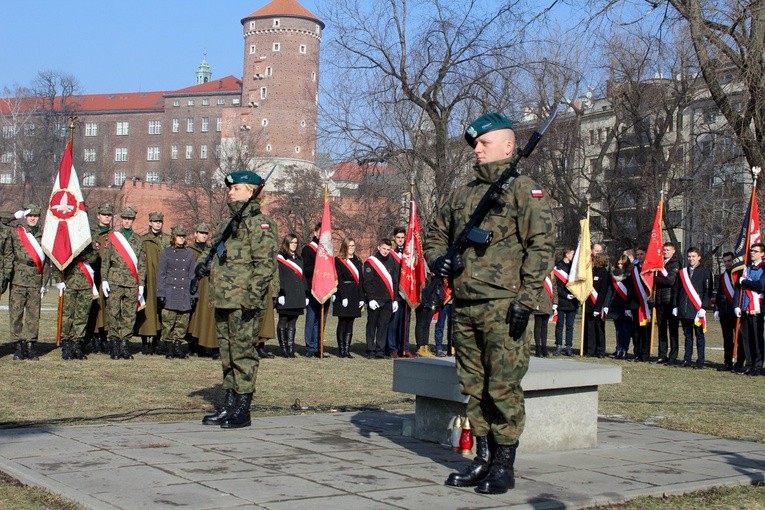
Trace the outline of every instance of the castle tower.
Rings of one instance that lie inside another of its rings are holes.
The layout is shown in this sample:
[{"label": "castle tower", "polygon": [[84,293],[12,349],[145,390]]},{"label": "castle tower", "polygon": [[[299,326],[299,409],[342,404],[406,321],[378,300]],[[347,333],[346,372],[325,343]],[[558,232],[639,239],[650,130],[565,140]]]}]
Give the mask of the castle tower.
[{"label": "castle tower", "polygon": [[198,68],[196,74],[196,84],[201,84],[206,83],[210,81],[212,77],[212,72],[210,67],[206,59],[206,50],[203,53],[203,59]]},{"label": "castle tower", "polygon": [[295,0],[274,0],[242,20],[244,40],[244,62],[242,84],[241,112],[231,128],[246,133],[251,137],[250,150],[257,159],[278,162],[280,167],[292,165],[313,168],[316,156],[316,139],[318,107],[319,52],[324,23]]}]

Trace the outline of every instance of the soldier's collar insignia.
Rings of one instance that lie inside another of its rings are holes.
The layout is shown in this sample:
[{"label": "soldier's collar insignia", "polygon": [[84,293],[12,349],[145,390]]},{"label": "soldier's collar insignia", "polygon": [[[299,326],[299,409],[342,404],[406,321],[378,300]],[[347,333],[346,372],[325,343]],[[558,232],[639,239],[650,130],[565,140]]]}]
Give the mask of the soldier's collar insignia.
[{"label": "soldier's collar insignia", "polygon": [[543,190],[539,189],[532,189],[531,192],[531,196],[534,198],[543,198],[544,196]]}]

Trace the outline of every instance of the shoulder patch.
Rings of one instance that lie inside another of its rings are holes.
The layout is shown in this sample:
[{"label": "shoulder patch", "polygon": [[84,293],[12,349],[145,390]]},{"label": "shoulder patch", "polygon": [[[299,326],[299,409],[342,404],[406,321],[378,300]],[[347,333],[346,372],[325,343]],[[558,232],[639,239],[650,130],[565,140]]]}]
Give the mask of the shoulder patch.
[{"label": "shoulder patch", "polygon": [[532,189],[531,192],[531,196],[534,198],[542,198],[544,197],[544,193],[542,189]]},{"label": "shoulder patch", "polygon": [[261,223],[260,227],[261,227],[262,230],[270,230],[271,227],[269,223]]}]

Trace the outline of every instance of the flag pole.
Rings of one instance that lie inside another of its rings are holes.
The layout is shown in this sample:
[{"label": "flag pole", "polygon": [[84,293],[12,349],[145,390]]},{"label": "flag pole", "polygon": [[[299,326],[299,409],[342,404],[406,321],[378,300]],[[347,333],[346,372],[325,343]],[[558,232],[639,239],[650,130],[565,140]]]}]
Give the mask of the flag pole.
[{"label": "flag pole", "polygon": [[[406,358],[410,351],[409,347],[410,333],[411,311],[410,304],[406,300],[406,305],[404,310],[403,331],[403,354]],[[412,172],[410,180],[410,195],[409,212],[408,217],[411,218],[412,214],[414,198],[415,172]],[[408,231],[407,236],[408,238]]]},{"label": "flag pole", "polygon": [[[57,325],[56,346],[60,346],[63,324],[63,316],[64,294],[64,290],[60,290],[59,295],[58,304]],[[68,132],[69,130],[67,144],[73,144],[75,126],[76,116],[69,116]],[[72,151],[73,153],[73,146]]]},{"label": "flag pole", "polygon": [[[325,326],[324,322],[325,306],[325,302],[322,302],[320,308],[320,322],[319,327],[320,327],[319,350],[319,358],[323,360],[324,354],[324,342]],[[328,199],[328,187],[325,183],[324,196],[324,205],[326,206]]]},{"label": "flag pole", "polygon": [[[751,167],[752,179],[752,191],[748,208],[746,214],[749,219],[746,229],[745,245],[744,252],[744,272],[749,261],[749,250],[751,242],[751,236],[749,231],[752,220],[751,215],[753,202],[756,201],[756,191],[757,179],[762,167]],[[734,334],[732,361],[734,363],[738,362],[737,356],[738,348],[740,341],[740,333],[741,317],[744,315],[742,310],[742,314],[736,318],[736,324]],[[743,291],[740,291],[737,306],[740,310],[743,300]]]}]

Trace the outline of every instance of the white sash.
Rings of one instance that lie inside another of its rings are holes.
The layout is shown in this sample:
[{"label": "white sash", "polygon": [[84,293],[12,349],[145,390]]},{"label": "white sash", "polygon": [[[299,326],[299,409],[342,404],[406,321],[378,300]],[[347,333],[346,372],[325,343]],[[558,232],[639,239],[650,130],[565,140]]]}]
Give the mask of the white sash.
[{"label": "white sash", "polygon": [[346,267],[353,277],[356,283],[358,284],[360,280],[360,277],[358,269],[349,259],[337,258],[337,260],[341,262],[345,268]]},{"label": "white sash", "polygon": [[390,297],[392,301],[395,301],[395,295],[393,289],[393,282],[392,277],[387,269],[379,259],[378,260],[375,256],[371,256],[366,259],[378,274],[386,285],[389,292]]},{"label": "white sash", "polygon": [[553,273],[562,283],[567,284],[569,279],[569,276],[567,272],[562,269],[558,268],[554,268]]},{"label": "white sash", "polygon": [[22,243],[31,259],[33,260],[41,274],[43,271],[43,267],[46,257],[40,244],[34,236],[22,226],[18,226],[18,232]]},{"label": "white sash", "polygon": [[701,310],[702,303],[701,299],[696,290],[693,286],[690,277],[687,266],[681,270],[680,274],[682,283],[685,291],[687,295],[697,311]]},{"label": "white sash", "polygon": [[727,271],[722,274],[722,285],[724,293],[729,304],[733,304],[735,293],[735,289],[730,275]]},{"label": "white sash", "polygon": [[277,254],[277,261],[281,263],[290,269],[294,272],[301,278],[303,278],[303,270],[298,264],[291,260],[286,258],[281,254]]}]

